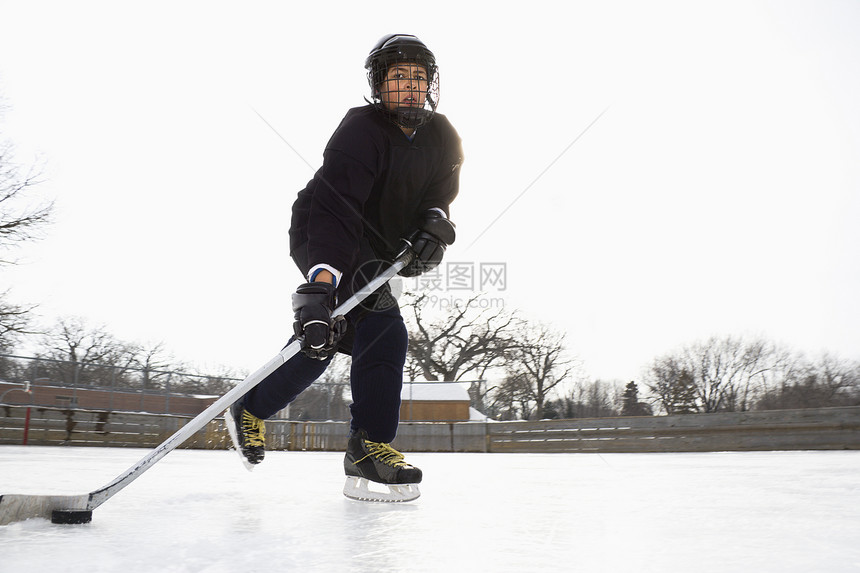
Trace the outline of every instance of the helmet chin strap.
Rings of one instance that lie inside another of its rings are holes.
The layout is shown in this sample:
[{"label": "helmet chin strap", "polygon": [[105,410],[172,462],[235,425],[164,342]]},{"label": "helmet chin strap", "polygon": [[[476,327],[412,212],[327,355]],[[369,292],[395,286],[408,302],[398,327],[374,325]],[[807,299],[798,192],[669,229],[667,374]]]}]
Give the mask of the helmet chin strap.
[{"label": "helmet chin strap", "polygon": [[413,129],[421,127],[429,120],[434,113],[423,108],[399,107],[392,112],[396,123],[401,127]]},{"label": "helmet chin strap", "polygon": [[431,119],[435,112],[424,108],[403,107],[399,107],[393,110],[387,109],[381,101],[375,96],[373,101],[369,100],[365,97],[365,101],[375,107],[387,118],[394,124],[401,128],[416,129],[423,126]]}]

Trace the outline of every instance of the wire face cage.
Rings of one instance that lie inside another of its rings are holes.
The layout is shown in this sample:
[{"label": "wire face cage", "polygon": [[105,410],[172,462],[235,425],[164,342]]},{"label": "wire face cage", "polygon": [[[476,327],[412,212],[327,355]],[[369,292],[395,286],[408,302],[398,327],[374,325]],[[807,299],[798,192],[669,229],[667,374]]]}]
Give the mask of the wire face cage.
[{"label": "wire face cage", "polygon": [[439,74],[433,53],[416,37],[405,35],[393,35],[383,38],[371,52],[367,59],[366,64],[373,102],[399,126],[407,128],[416,128],[426,123],[434,115],[439,99]]}]

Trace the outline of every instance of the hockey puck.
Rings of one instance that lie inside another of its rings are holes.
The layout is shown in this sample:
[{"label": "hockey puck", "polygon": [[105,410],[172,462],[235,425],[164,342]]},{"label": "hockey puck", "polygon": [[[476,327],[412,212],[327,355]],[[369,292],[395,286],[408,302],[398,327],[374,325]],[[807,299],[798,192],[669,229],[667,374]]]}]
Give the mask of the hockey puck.
[{"label": "hockey puck", "polygon": [[52,510],[51,522],[55,524],[83,524],[90,523],[92,519],[92,510]]}]

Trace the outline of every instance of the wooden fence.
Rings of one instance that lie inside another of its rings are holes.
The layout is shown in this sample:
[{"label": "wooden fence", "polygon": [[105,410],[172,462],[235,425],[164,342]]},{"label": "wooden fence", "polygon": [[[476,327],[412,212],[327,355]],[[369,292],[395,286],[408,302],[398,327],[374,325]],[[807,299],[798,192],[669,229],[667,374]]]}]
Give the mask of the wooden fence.
[{"label": "wooden fence", "polygon": [[834,408],[760,411],[645,417],[626,417],[489,424],[488,450],[495,452],[677,452],[860,449],[860,406]]},{"label": "wooden fence", "polygon": [[[132,447],[152,448],[164,441],[194,417],[159,414],[100,411],[92,410],[0,405],[0,444],[58,445],[87,446]],[[213,449],[226,447],[229,440],[224,429],[223,420],[214,420],[184,443],[183,448]]]},{"label": "wooden fence", "polygon": [[[860,406],[851,407],[644,417],[622,417],[520,422],[458,423],[402,423],[394,446],[404,451],[471,452],[694,452],[719,451],[860,449]],[[64,445],[154,448],[193,417],[188,416],[0,405],[0,444]],[[267,422],[267,448],[273,450],[341,451],[346,447],[347,422],[303,422],[271,420]],[[222,419],[215,419],[182,445],[187,448],[210,449],[227,448],[229,441]]]}]

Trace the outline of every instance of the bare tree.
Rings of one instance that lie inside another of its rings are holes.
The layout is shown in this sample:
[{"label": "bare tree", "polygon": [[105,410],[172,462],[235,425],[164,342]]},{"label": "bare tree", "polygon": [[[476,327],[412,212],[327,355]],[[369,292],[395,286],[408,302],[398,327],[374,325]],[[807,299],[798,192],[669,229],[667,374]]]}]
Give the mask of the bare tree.
[{"label": "bare tree", "polygon": [[556,408],[560,417],[567,418],[577,418],[608,417],[617,416],[619,412],[614,405],[619,402],[620,393],[617,382],[608,382],[599,380],[585,380],[577,381],[560,400]]},{"label": "bare tree", "polygon": [[[713,337],[705,341],[689,345],[676,352],[656,359],[651,366],[645,378],[646,384],[667,413],[681,413],[679,409],[704,412],[729,411],[743,411],[751,409],[786,358],[771,344],[763,340],[748,340],[730,336],[722,338]],[[696,399],[691,400],[692,393]]]},{"label": "bare tree", "polygon": [[680,357],[669,355],[655,360],[651,366],[646,377],[646,385],[660,408],[668,414],[691,414],[699,411],[697,389],[692,373],[683,366]]},{"label": "bare tree", "polygon": [[228,368],[221,368],[217,371],[207,373],[189,371],[187,367],[180,365],[173,367],[167,374],[171,392],[191,394],[221,396],[234,387],[237,382],[242,380],[243,376]]},{"label": "bare tree", "polygon": [[11,382],[17,382],[22,380],[22,373],[25,369],[19,361],[10,355],[12,350],[11,345],[11,341],[0,338],[0,381]]},{"label": "bare tree", "polygon": [[231,369],[223,367],[218,371],[201,372],[182,363],[178,363],[166,352],[162,343],[150,346],[120,341],[101,327],[90,327],[83,318],[63,318],[42,337],[42,350],[37,352],[39,375],[58,383],[75,386],[95,386],[146,391],[165,391],[190,394],[221,395],[230,390],[242,378]]},{"label": "bare tree", "polygon": [[[49,221],[53,206],[51,203],[33,206],[26,196],[28,192],[37,182],[35,173],[33,169],[25,173],[22,168],[14,162],[11,143],[0,143],[0,266],[14,264],[15,260],[8,253],[21,244],[37,238],[40,229]],[[9,303],[9,290],[0,292],[0,340],[10,340],[19,334],[30,334],[29,326],[30,322],[29,317],[35,306]]]},{"label": "bare tree", "polygon": [[8,302],[9,290],[0,293],[0,342],[5,348],[10,349],[13,341],[18,335],[25,334],[32,334],[30,327],[30,316],[36,305],[21,305]]},{"label": "bare tree", "polygon": [[39,357],[51,360],[52,366],[48,375],[59,382],[75,385],[132,386],[131,382],[125,375],[129,369],[134,367],[138,350],[137,346],[123,344],[101,328],[90,328],[82,318],[65,318],[59,320],[56,326],[42,338],[44,350]]},{"label": "bare tree", "polygon": [[[519,342],[507,350],[505,367],[510,381],[519,388],[521,409],[524,417],[542,418],[545,403],[551,392],[563,382],[571,377],[577,365],[574,360],[566,357],[565,336],[553,330],[546,325],[538,325],[519,333]],[[530,411],[528,404],[534,404],[534,411]]]},{"label": "bare tree", "polygon": [[172,380],[175,376],[174,370],[184,368],[177,368],[166,354],[163,343],[158,343],[148,348],[141,346],[134,348],[134,359],[132,363],[135,369],[139,369],[141,381],[141,388],[146,389],[152,389],[156,388],[171,389],[174,383],[178,383],[178,380]]},{"label": "bare tree", "polygon": [[824,353],[819,359],[812,361],[799,357],[786,372],[780,384],[769,387],[756,404],[757,409],[782,409],[860,405],[860,362],[841,359],[831,354]]},{"label": "bare tree", "polygon": [[[37,184],[36,174],[32,170],[26,173],[22,173],[22,168],[14,162],[11,144],[0,144],[0,248],[7,251],[21,243],[38,238],[41,227],[49,221],[53,206],[51,203],[33,207],[24,198],[30,188]],[[0,265],[14,263],[11,259],[0,258]]]},{"label": "bare tree", "polygon": [[404,306],[408,310],[406,319],[410,332],[410,341],[406,367],[406,374],[413,379],[424,379],[430,381],[456,381],[468,376],[482,379],[488,370],[503,363],[506,354],[517,342],[511,333],[519,322],[514,313],[486,309],[475,312],[473,308],[477,296],[453,307],[448,313],[434,319],[428,318],[425,313],[429,298],[427,293],[417,295],[406,295],[411,297]]},{"label": "bare tree", "polygon": [[531,406],[526,399],[522,398],[527,394],[522,387],[523,380],[516,377],[507,377],[497,386],[492,388],[492,392],[488,394],[484,403],[484,413],[491,418],[502,421],[528,418],[531,412]]},{"label": "bare tree", "polygon": [[819,387],[822,388],[826,405],[857,405],[860,400],[860,362],[844,360],[826,352],[813,366]]},{"label": "bare tree", "polygon": [[[421,378],[431,381],[457,381],[469,377],[473,378],[469,391],[472,406],[494,418],[507,419],[541,417],[548,397],[563,382],[569,379],[577,364],[564,356],[564,337],[545,326],[530,327],[513,312],[500,312],[496,309],[476,309],[479,296],[460,302],[444,314],[428,319],[427,312],[431,294],[424,293],[412,296],[404,307],[409,309],[406,320],[410,330],[410,343],[405,373],[413,379]],[[487,372],[504,371],[505,375],[497,386],[486,383]]]}]

